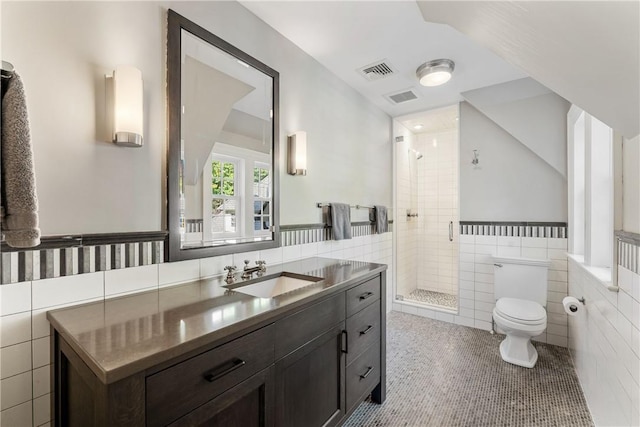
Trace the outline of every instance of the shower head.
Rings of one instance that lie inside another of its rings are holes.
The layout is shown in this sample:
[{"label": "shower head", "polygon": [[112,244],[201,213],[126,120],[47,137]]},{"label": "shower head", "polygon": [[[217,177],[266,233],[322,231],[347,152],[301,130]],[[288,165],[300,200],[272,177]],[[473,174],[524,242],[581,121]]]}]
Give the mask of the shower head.
[{"label": "shower head", "polygon": [[408,152],[410,156],[412,154],[414,155],[416,160],[418,160],[422,158],[423,156],[423,154],[416,150],[412,148],[409,148]]}]

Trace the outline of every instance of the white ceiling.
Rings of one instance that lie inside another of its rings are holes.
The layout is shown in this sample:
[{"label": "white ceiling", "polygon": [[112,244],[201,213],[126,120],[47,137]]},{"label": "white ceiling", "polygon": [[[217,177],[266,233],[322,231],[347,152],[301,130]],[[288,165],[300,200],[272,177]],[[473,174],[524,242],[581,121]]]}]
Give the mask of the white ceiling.
[{"label": "white ceiling", "polygon": [[[395,118],[397,121],[414,134],[434,133],[458,128],[459,114],[458,104],[449,106],[411,114]],[[416,126],[420,126],[418,129]]]},{"label": "white ceiling", "polygon": [[640,4],[639,0],[619,1],[420,1],[419,5],[425,21],[445,23],[451,25],[527,73],[542,84],[628,137],[632,137],[640,133]]},{"label": "white ceiling", "polygon": [[[424,22],[416,1],[240,1],[243,5],[302,49],[392,117],[453,104],[461,100],[459,93],[520,78],[527,76],[487,49],[473,42],[466,36],[447,25]],[[443,86],[429,88],[420,86],[414,72],[421,63],[437,58],[447,58],[456,62],[453,78]],[[387,60],[396,70],[397,74],[375,81],[368,81],[355,70],[380,60]],[[412,88],[419,98],[394,106],[384,95]]]}]

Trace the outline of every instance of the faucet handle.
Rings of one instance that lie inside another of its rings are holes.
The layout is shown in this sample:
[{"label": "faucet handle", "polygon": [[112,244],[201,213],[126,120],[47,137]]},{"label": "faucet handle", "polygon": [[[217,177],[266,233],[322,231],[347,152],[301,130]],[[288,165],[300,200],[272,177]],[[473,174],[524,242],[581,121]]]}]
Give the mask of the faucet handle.
[{"label": "faucet handle", "polygon": [[261,271],[266,271],[266,261],[262,260],[259,260],[255,261],[255,263],[259,267]]},{"label": "faucet handle", "polygon": [[250,260],[246,259],[244,261],[245,267],[246,268],[244,269],[249,268]]},{"label": "faucet handle", "polygon": [[236,269],[238,267],[230,265],[232,266],[226,266],[225,265],[224,270],[227,271],[227,275],[225,281],[229,284],[233,283]]}]

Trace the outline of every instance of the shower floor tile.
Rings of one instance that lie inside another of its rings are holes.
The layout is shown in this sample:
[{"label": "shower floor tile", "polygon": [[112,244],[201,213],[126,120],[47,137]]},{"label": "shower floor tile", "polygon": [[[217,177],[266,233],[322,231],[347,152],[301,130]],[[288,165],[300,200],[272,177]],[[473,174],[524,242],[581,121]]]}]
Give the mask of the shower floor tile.
[{"label": "shower floor tile", "polygon": [[407,300],[439,306],[447,308],[457,309],[457,296],[449,294],[438,292],[421,289],[417,289],[404,298]]}]

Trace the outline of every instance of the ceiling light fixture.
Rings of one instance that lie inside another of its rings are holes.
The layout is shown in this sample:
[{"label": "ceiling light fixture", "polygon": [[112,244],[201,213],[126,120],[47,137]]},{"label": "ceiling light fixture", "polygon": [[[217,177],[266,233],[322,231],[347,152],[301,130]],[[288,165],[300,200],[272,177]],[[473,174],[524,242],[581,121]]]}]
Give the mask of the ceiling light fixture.
[{"label": "ceiling light fixture", "polygon": [[450,80],[453,71],[455,67],[455,63],[448,59],[438,59],[436,60],[428,61],[417,68],[416,73],[421,85],[429,87],[436,86],[443,84]]},{"label": "ceiling light fixture", "polygon": [[421,124],[417,124],[413,127],[415,130],[419,130],[423,128],[423,125]]}]

